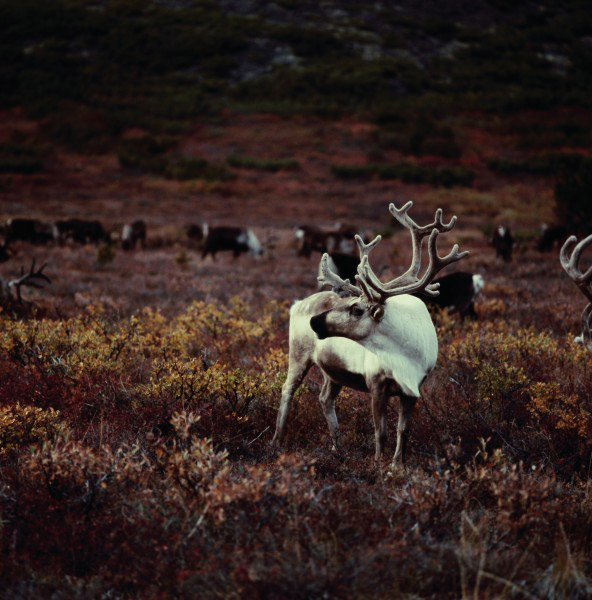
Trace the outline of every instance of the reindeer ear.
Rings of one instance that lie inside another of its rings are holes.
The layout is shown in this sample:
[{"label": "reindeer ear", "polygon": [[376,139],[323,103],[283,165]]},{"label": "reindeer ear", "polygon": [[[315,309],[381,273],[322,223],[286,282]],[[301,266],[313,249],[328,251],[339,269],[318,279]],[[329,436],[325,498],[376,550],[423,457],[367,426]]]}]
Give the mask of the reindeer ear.
[{"label": "reindeer ear", "polygon": [[372,319],[376,321],[380,321],[384,315],[384,308],[383,306],[379,304],[375,304],[370,308],[369,312]]}]

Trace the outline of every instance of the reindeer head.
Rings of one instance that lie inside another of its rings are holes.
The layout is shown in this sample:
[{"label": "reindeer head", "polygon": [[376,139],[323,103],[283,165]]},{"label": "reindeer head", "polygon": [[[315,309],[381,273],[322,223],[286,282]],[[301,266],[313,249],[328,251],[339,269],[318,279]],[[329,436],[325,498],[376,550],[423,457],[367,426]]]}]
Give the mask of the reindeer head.
[{"label": "reindeer head", "polygon": [[[430,284],[434,277],[442,268],[466,256],[468,252],[459,252],[458,245],[454,245],[450,253],[444,257],[439,256],[436,247],[436,241],[439,234],[450,231],[456,223],[455,215],[447,225],[442,220],[442,209],[437,209],[434,222],[424,226],[417,225],[407,214],[413,204],[410,200],[399,210],[391,202],[389,209],[393,217],[411,232],[413,255],[411,266],[405,273],[386,283],[382,283],[369,265],[369,255],[382,239],[380,235],[367,245],[359,236],[355,236],[360,255],[356,285],[340,278],[329,266],[328,255],[324,254],[321,260],[321,274],[318,279],[321,284],[330,284],[334,291],[344,298],[342,302],[333,308],[313,317],[309,323],[320,339],[333,336],[340,336],[355,340],[360,340],[368,337],[384,318],[387,299],[398,295],[422,293],[429,296],[437,296],[439,284]],[[429,263],[424,275],[420,277],[422,240],[428,235],[428,249]]]}]

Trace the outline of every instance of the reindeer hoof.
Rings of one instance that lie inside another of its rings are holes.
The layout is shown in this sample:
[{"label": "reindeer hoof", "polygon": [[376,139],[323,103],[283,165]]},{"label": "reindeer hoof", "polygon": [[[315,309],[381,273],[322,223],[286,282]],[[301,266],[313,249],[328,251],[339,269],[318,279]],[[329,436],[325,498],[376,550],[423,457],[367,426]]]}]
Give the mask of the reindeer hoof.
[{"label": "reindeer hoof", "polygon": [[386,473],[386,477],[396,480],[401,478],[405,476],[406,472],[406,468],[404,464],[400,462],[391,462],[388,468]]}]

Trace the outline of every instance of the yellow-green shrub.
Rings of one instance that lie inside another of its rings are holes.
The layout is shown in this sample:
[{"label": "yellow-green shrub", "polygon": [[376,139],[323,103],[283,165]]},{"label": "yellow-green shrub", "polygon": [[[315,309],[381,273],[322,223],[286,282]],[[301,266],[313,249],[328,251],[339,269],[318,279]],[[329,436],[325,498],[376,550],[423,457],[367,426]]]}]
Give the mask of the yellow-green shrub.
[{"label": "yellow-green shrub", "polygon": [[60,419],[60,412],[50,408],[46,410],[31,406],[21,406],[18,402],[13,406],[0,407],[0,455],[16,450],[25,446],[52,438],[66,427]]}]

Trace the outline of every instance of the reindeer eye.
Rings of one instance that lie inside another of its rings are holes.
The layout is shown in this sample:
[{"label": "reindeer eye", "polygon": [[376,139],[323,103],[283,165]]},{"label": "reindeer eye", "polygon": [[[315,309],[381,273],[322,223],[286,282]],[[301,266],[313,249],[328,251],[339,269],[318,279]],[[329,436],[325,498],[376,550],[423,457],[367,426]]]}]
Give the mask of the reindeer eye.
[{"label": "reindeer eye", "polygon": [[351,307],[350,312],[352,316],[359,317],[363,315],[364,314],[364,310],[363,309],[355,305]]}]

